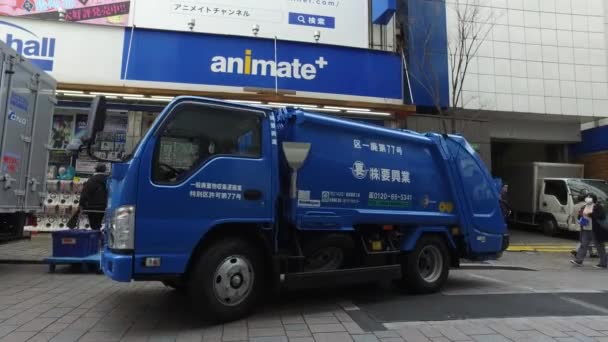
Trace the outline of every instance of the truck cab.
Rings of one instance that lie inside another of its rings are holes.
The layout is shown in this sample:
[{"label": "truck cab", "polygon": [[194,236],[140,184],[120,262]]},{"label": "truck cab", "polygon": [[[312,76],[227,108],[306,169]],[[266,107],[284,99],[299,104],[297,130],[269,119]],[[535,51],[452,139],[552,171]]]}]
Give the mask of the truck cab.
[{"label": "truck cab", "polygon": [[577,219],[576,206],[586,194],[593,193],[598,196],[598,200],[601,204],[606,205],[608,198],[608,182],[602,180],[574,178],[544,178],[542,181],[538,207],[547,215],[554,218],[553,220],[546,220],[543,227],[546,232],[556,232],[557,230],[576,231],[580,229]]},{"label": "truck cab", "polygon": [[[282,287],[303,288],[355,282],[398,280],[404,289],[417,293],[438,292],[445,283],[451,267],[458,267],[461,259],[485,260],[498,258],[508,245],[508,237],[494,182],[478,155],[463,137],[409,132],[383,128],[306,112],[292,108],[277,110],[194,97],[179,97],[168,105],[129,158],[113,165],[108,187],[109,200],[106,214],[105,245],[100,265],[107,276],[117,281],[162,281],[165,285],[188,292],[195,307],[219,321],[237,320],[250,312],[265,291]],[[102,109],[92,111],[89,146],[102,122]]]}]

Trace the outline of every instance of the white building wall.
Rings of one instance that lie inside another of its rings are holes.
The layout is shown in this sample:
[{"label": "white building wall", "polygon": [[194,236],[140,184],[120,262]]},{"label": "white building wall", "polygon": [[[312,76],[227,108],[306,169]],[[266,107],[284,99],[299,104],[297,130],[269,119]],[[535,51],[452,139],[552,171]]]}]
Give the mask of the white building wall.
[{"label": "white building wall", "polygon": [[[493,26],[471,64],[464,84],[463,103],[466,108],[493,111],[550,114],[591,117],[608,117],[608,57],[606,51],[608,40],[608,4],[606,0],[458,0],[462,3],[467,1],[481,6],[483,11],[491,14]],[[457,25],[453,7],[448,4],[448,39],[452,39]]]}]

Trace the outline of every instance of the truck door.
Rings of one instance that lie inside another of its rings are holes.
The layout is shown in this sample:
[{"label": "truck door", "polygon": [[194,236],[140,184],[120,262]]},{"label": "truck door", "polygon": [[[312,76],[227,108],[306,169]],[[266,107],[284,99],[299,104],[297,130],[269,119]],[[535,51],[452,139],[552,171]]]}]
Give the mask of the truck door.
[{"label": "truck door", "polygon": [[554,217],[558,226],[562,228],[567,228],[568,218],[572,213],[568,212],[568,189],[565,180],[544,180],[544,182],[541,193],[539,207],[542,212],[550,214]]},{"label": "truck door", "polygon": [[27,64],[23,63],[16,57],[8,57],[4,64],[4,75],[1,86],[2,110],[2,136],[0,148],[2,155],[0,161],[0,171],[2,182],[0,182],[0,209],[10,209],[14,208],[23,209],[25,196],[27,170],[30,150],[32,142],[31,132],[33,125],[33,119],[35,107],[35,91],[32,91],[33,75]]},{"label": "truck door", "polygon": [[173,104],[161,121],[154,129],[142,155],[136,214],[136,227],[135,248],[136,254],[135,273],[147,273],[149,269],[144,268],[138,258],[151,255],[163,257],[161,268],[152,271],[164,273],[180,273],[184,271],[190,256],[198,242],[207,230],[221,224],[252,223],[270,227],[273,215],[273,198],[271,182],[274,174],[272,152],[276,146],[272,144],[269,121],[265,112],[217,102],[208,103],[185,99]]}]

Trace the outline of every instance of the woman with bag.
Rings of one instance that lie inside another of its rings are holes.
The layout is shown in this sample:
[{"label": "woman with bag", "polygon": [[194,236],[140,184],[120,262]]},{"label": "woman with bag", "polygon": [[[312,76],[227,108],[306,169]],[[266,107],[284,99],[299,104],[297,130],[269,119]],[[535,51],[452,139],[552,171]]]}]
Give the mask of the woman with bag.
[{"label": "woman with bag", "polygon": [[593,241],[598,252],[599,262],[595,267],[605,269],[607,268],[607,261],[605,247],[605,243],[608,239],[608,231],[603,226],[606,215],[604,209],[598,202],[595,194],[589,193],[585,199],[585,204],[579,212],[579,223],[581,227],[581,242],[575,259],[570,262],[577,266],[582,266],[584,259],[587,254],[590,243]]}]

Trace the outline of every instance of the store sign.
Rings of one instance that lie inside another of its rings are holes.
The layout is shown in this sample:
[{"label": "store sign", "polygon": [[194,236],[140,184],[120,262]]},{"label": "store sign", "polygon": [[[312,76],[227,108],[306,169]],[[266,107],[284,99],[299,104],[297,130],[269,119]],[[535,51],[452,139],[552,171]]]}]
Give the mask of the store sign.
[{"label": "store sign", "polygon": [[60,82],[69,83],[115,85],[120,84],[120,70],[124,32],[123,28],[92,25],[84,25],[17,18],[4,17],[0,18],[0,39],[12,48],[42,69],[49,72],[56,79]]},{"label": "store sign", "polygon": [[33,32],[22,26],[8,22],[4,20],[0,20],[0,36],[2,40],[19,54],[25,57],[45,71],[52,71],[54,62],[55,52],[56,38]]},{"label": "store sign", "polygon": [[0,15],[18,17],[23,17],[56,21],[60,20],[60,9],[64,11],[63,18],[66,21],[80,22],[93,24],[127,26],[131,7],[131,0],[11,0],[9,1],[0,1]]},{"label": "store sign", "polygon": [[291,90],[298,92],[305,92],[388,99],[402,99],[402,85],[401,60],[398,55],[379,51],[284,41],[277,41],[275,46],[275,40],[200,34],[194,35],[185,33],[136,29],[132,38],[130,29],[125,31],[122,68],[125,81],[142,81],[181,84],[238,87],[239,92],[245,87]]},{"label": "store sign", "polygon": [[[251,36],[256,34],[260,37],[307,42],[315,42],[315,31],[319,31],[319,42],[330,44],[365,48],[369,47],[368,0],[266,0],[262,1],[252,0],[189,0],[183,1],[147,0],[137,2],[132,21],[136,27],[178,31],[189,31],[230,35]],[[259,28],[257,32],[253,31],[254,26]]]}]

